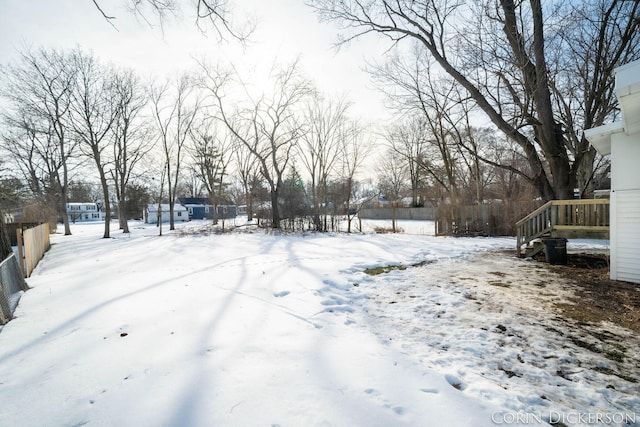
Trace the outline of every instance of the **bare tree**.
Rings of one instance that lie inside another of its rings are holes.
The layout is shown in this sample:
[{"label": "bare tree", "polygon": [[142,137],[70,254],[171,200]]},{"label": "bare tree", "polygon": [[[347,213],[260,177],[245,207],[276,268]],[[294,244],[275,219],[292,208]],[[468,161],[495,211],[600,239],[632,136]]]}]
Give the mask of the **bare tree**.
[{"label": "bare tree", "polygon": [[92,55],[76,50],[73,55],[74,65],[77,71],[76,82],[73,93],[73,101],[71,106],[74,135],[80,142],[81,151],[95,162],[102,188],[103,206],[106,215],[105,220],[104,238],[110,238],[111,206],[108,177],[113,160],[109,149],[113,144],[112,132],[119,114],[119,105],[113,98],[115,85],[114,76]]},{"label": "bare tree", "polygon": [[254,215],[253,209],[256,196],[256,191],[260,186],[261,181],[258,162],[246,145],[239,141],[235,140],[233,148],[235,168],[242,190],[242,198],[246,204],[247,214],[247,221],[252,221]]},{"label": "bare tree", "polygon": [[334,100],[322,98],[319,94],[315,93],[306,109],[304,119],[308,127],[301,139],[301,143],[298,147],[299,157],[311,178],[311,197],[313,205],[313,217],[316,230],[327,231],[328,184],[330,175],[334,173],[340,156],[342,147],[340,138],[347,119],[346,114],[350,104],[342,99]]},{"label": "bare tree", "polygon": [[[239,26],[231,18],[230,0],[196,0],[194,9],[195,13],[196,25],[204,34],[210,25],[222,41],[229,36],[244,43],[254,30],[254,25],[247,19],[242,20],[243,25]],[[179,6],[181,2],[173,0],[123,0],[123,2],[134,15],[151,26],[158,24],[162,27],[168,18],[178,16],[182,10]],[[102,0],[92,0],[99,13],[117,30],[115,23],[116,17],[108,12],[102,5]]]},{"label": "bare tree", "polygon": [[[480,130],[471,124],[472,103],[449,76],[436,74],[422,51],[418,47],[409,58],[395,57],[383,66],[373,67],[372,71],[380,88],[385,92],[393,107],[400,115],[410,117],[408,124],[395,127],[386,134],[391,147],[407,159],[412,185],[412,194],[420,179],[430,181],[438,194],[444,189],[444,197],[452,204],[476,202],[481,204],[484,185],[484,161],[494,167],[510,168],[512,166],[487,159],[478,143]],[[522,162],[522,168],[514,171],[523,176],[529,176],[530,169],[525,167],[527,162]],[[437,200],[443,198],[434,193],[431,198]],[[476,190],[472,196],[467,190],[472,187]],[[484,138],[484,142],[491,143],[491,139]]]},{"label": "bare tree", "polygon": [[396,213],[402,194],[406,190],[409,176],[407,166],[404,157],[393,150],[389,150],[380,157],[376,169],[378,176],[378,187],[381,194],[383,194],[390,204],[392,209],[392,231],[397,233]]},{"label": "bare tree", "polygon": [[66,208],[68,188],[77,144],[71,135],[70,124],[70,110],[76,70],[72,66],[69,56],[62,51],[41,49],[33,51],[29,50],[22,53],[18,63],[3,67],[2,71],[5,76],[1,94],[8,102],[10,107],[3,115],[3,119],[13,131],[9,135],[5,135],[5,141],[10,142],[14,156],[19,162],[32,189],[41,194],[55,194],[58,215],[63,219],[65,235],[71,234]]},{"label": "bare tree", "polygon": [[[41,211],[53,207],[53,216],[49,219],[54,221],[58,218],[55,213],[59,208],[57,184],[53,179],[56,169],[60,167],[59,159],[55,154],[55,144],[53,134],[46,132],[40,132],[32,117],[14,117],[10,118],[6,115],[5,120],[6,128],[1,137],[3,142],[2,147],[13,160],[13,164],[22,176]],[[24,110],[18,114],[25,114]]]},{"label": "bare tree", "polygon": [[183,161],[186,153],[185,149],[190,137],[190,132],[198,114],[201,100],[196,92],[192,79],[189,75],[183,74],[172,82],[166,82],[161,85],[152,84],[150,90],[150,99],[153,112],[153,116],[158,135],[161,148],[163,152],[166,174],[170,221],[170,230],[175,230],[174,209]]},{"label": "bare tree", "polygon": [[402,122],[393,125],[386,131],[385,138],[392,150],[402,156],[406,161],[411,186],[412,206],[416,207],[424,204],[422,197],[424,171],[421,166],[424,162],[423,158],[429,137],[428,127],[424,116],[414,114],[406,119]]},{"label": "bare tree", "polygon": [[189,165],[182,179],[183,184],[182,185],[184,189],[182,193],[186,195],[190,195],[192,197],[203,197],[206,195],[204,191],[204,185],[194,165],[190,164]]},{"label": "bare tree", "polygon": [[249,101],[245,107],[232,112],[226,103],[224,89],[231,82],[232,74],[227,72],[220,72],[202,64],[203,78],[203,85],[208,91],[218,110],[218,117],[227,127],[232,135],[246,147],[256,159],[260,166],[260,172],[269,185],[271,201],[272,228],[280,228],[279,196],[283,185],[283,176],[292,157],[294,148],[305,130],[296,116],[297,108],[311,92],[310,83],[300,75],[297,62],[286,68],[275,70],[272,76],[274,86],[271,93],[263,94],[257,101]]},{"label": "bare tree", "polygon": [[216,126],[211,125],[211,120],[207,120],[192,129],[193,148],[192,146],[193,168],[196,176],[203,184],[213,208],[213,220],[214,224],[218,222],[218,206],[225,196],[225,189],[228,183],[225,180],[229,172],[229,167],[231,159],[233,141],[226,128],[222,131],[218,130]]},{"label": "bare tree", "polygon": [[[568,198],[578,183],[582,168],[589,169],[594,153],[581,133],[584,128],[602,124],[615,109],[615,97],[611,96],[614,67],[640,57],[640,2],[619,0],[591,0],[583,2],[544,2],[533,0],[527,2],[482,0],[470,2],[394,0],[351,0],[336,2],[332,0],[307,0],[315,8],[321,19],[338,21],[344,30],[343,42],[370,33],[382,34],[398,44],[406,39],[414,41],[457,83],[501,132],[517,143],[527,162],[528,175],[523,174],[544,199]],[[576,103],[583,103],[585,107],[576,109]]]},{"label": "bare tree", "polygon": [[[339,178],[344,184],[345,188],[343,193],[345,197],[344,203],[348,221],[347,228],[347,232],[351,233],[352,220],[365,203],[354,203],[359,189],[356,179],[358,172],[362,166],[367,157],[371,152],[371,142],[365,139],[363,130],[361,125],[356,122],[350,122],[343,125],[339,134],[340,148],[340,156],[341,160],[338,169],[338,174]],[[365,201],[368,201],[376,195],[370,192],[364,196]]]},{"label": "bare tree", "polygon": [[113,129],[113,166],[111,173],[115,188],[115,193],[118,205],[118,214],[120,226],[124,233],[129,233],[127,211],[127,198],[129,182],[136,176],[135,171],[145,156],[154,147],[152,134],[149,123],[143,115],[143,111],[149,102],[145,90],[139,79],[132,70],[116,70],[114,76],[114,83],[111,96],[117,107],[118,114]]}]

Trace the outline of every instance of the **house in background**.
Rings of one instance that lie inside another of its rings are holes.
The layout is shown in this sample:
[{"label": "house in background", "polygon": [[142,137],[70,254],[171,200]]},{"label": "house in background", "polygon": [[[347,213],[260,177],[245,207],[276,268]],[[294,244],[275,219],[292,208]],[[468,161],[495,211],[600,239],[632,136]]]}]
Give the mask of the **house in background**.
[{"label": "house in background", "polygon": [[66,203],[66,213],[70,222],[73,223],[79,222],[100,221],[104,221],[106,217],[106,213],[101,208],[100,203],[85,202],[81,203]]},{"label": "house in background", "polygon": [[640,163],[640,61],[635,61],[616,69],[616,81],[615,90],[619,103],[622,119],[617,122],[585,130],[585,136],[596,150],[602,155],[611,155],[610,227],[610,279],[640,283],[640,211],[640,174],[638,170]]},{"label": "house in background", "polygon": [[[214,215],[214,208],[211,203],[210,199],[201,197],[186,197],[184,198],[179,198],[180,203],[188,209],[190,219],[198,220],[205,219],[213,219]],[[232,202],[228,200],[222,200],[217,206],[217,219],[224,219],[235,218],[237,215],[237,206]]]},{"label": "house in background", "polygon": [[[158,219],[158,204],[148,204],[143,212],[143,216],[145,223],[157,223]],[[174,222],[185,221],[189,221],[189,216],[187,208],[179,204],[174,204]],[[163,223],[170,222],[170,208],[169,204],[160,204],[161,214],[161,219]]]}]

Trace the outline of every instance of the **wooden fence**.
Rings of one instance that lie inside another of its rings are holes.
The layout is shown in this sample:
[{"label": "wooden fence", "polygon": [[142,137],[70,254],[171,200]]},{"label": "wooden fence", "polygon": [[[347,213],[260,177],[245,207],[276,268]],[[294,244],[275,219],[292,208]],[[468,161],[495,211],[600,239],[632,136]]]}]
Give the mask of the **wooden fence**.
[{"label": "wooden fence", "polygon": [[364,219],[370,219],[379,220],[386,219],[409,220],[435,220],[435,209],[430,207],[414,208],[398,207],[396,208],[363,208],[358,213],[359,218]]},{"label": "wooden fence", "polygon": [[25,277],[29,277],[38,263],[43,257],[45,252],[50,249],[49,228],[49,223],[44,223],[39,226],[27,229],[17,228],[16,232],[17,236],[18,246],[19,263]]},{"label": "wooden fence", "polygon": [[540,201],[527,201],[525,202],[500,202],[478,205],[454,205],[444,204],[439,206],[436,212],[436,235],[473,236],[515,236],[515,225],[516,221],[542,204]]}]

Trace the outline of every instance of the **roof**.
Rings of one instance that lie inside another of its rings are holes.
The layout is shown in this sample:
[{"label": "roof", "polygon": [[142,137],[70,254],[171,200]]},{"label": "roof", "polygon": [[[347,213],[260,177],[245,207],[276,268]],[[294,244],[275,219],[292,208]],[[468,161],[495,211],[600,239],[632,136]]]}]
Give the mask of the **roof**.
[{"label": "roof", "polygon": [[[184,197],[186,198],[179,198],[180,203],[186,206],[212,206],[212,202],[211,199],[204,197],[189,197],[191,198]],[[235,206],[234,202],[228,199],[221,197],[219,197],[216,204],[219,206]]]},{"label": "roof", "polygon": [[[150,212],[157,212],[158,208],[158,204],[149,204],[146,209]],[[183,206],[179,204],[175,204],[174,207],[174,212],[184,211],[188,210]],[[162,212],[169,212],[170,208],[169,204],[161,204],[161,208]]]},{"label": "roof", "polygon": [[180,203],[184,205],[209,205],[212,203],[211,202],[208,198],[204,197],[185,197],[183,198],[179,198]]},{"label": "roof", "polygon": [[640,59],[620,67],[615,70],[616,74],[616,93],[620,106],[622,120],[609,124],[585,130],[584,134],[594,148],[602,155],[606,155],[611,153],[611,136],[615,134],[624,132],[628,135],[640,132]]}]

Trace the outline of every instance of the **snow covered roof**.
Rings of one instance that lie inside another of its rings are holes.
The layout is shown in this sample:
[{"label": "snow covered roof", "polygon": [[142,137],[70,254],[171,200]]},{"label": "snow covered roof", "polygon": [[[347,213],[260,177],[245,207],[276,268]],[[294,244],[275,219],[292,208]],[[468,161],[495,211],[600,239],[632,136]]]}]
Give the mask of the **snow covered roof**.
[{"label": "snow covered roof", "polygon": [[[158,208],[158,204],[149,204],[146,209],[150,212],[157,212]],[[179,204],[175,204],[174,207],[174,212],[183,211],[187,211],[187,208]],[[161,204],[161,208],[162,212],[169,212],[170,208],[169,204]]]}]

